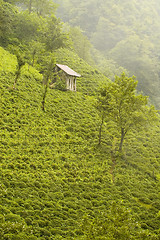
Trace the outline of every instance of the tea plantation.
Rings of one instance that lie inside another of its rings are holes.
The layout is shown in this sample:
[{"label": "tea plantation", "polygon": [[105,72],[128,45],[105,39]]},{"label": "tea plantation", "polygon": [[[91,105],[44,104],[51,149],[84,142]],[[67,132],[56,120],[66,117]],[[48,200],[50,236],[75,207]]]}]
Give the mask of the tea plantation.
[{"label": "tea plantation", "polygon": [[44,240],[73,239],[80,240],[105,239],[109,240],[120,239],[124,240],[133,239],[160,239],[160,123],[144,128],[137,132],[133,131],[125,140],[123,156],[117,156],[113,159],[111,152],[116,146],[117,139],[112,139],[112,126],[104,125],[102,146],[98,146],[98,133],[100,121],[97,111],[94,106],[95,100],[94,94],[99,85],[104,81],[108,81],[103,75],[80,59],[67,50],[58,50],[56,54],[57,62],[68,65],[81,74],[82,78],[78,79],[78,92],[62,91],[48,88],[45,113],[41,107],[43,92],[42,75],[28,64],[23,67],[22,72],[14,90],[13,86],[16,68],[16,58],[0,47],[0,240]]}]

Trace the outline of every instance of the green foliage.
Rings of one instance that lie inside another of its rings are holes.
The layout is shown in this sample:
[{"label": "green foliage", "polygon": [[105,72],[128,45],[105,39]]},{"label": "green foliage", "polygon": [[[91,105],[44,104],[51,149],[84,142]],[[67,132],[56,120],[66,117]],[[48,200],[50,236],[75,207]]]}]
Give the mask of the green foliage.
[{"label": "green foliage", "polygon": [[81,77],[76,79],[77,85],[77,91],[83,92],[84,93],[88,95],[94,95],[96,90],[103,84],[108,82],[108,80],[102,73],[97,70],[97,68],[93,67],[88,64],[75,53],[69,49],[63,48],[64,49],[59,49],[55,52],[57,61],[57,63],[61,63],[62,64],[67,65],[75,71],[79,73],[80,73]]},{"label": "green foliage", "polygon": [[13,55],[16,55],[17,59],[17,70],[16,68],[14,83],[13,87],[14,89],[16,85],[18,80],[20,77],[22,67],[25,65],[25,61],[23,55],[23,53],[21,52],[16,48],[11,52],[15,54]]},{"label": "green foliage", "polygon": [[56,81],[54,85],[55,88],[61,90],[61,91],[65,91],[66,89],[66,83],[65,79],[62,79],[58,76],[56,76]]},{"label": "green foliage", "polygon": [[79,28],[77,27],[73,28],[74,27],[70,28],[70,35],[73,42],[73,46],[75,51],[78,55],[81,58],[87,62],[93,64],[93,62],[92,57],[90,52],[91,48],[91,44],[86,36],[83,35],[83,31]]},{"label": "green foliage", "polygon": [[45,111],[45,102],[48,88],[49,82],[49,81],[51,78],[53,74],[53,69],[55,65],[55,59],[53,55],[52,55],[48,63],[46,63],[46,69],[43,70],[44,73],[43,78],[44,90],[42,102],[42,110]]},{"label": "green foliage", "polygon": [[52,2],[54,1],[48,0],[40,0],[42,1],[38,0],[14,0],[12,1],[13,0],[9,1],[9,2],[17,4],[23,6],[23,8],[26,8],[30,14],[34,12],[40,17],[40,16],[44,16],[42,17],[52,14],[54,11],[55,13],[56,5],[56,4]]},{"label": "green foliage", "polygon": [[16,38],[22,43],[25,42],[26,44],[31,41],[35,39],[37,37],[41,21],[40,20],[37,16],[36,14],[31,14],[33,15],[27,14],[29,13],[25,11],[21,11],[17,13],[16,18],[16,26],[14,30],[13,29]]},{"label": "green foliage", "polygon": [[[47,94],[45,100],[45,112],[43,112],[41,106],[43,94],[43,89],[42,85],[43,77],[36,69],[26,63],[23,67],[14,91],[9,87],[13,85],[17,64],[17,57],[0,48],[0,132],[0,186],[0,239],[26,240],[75,239],[91,239],[105,239],[110,237],[124,239],[129,238],[139,240],[143,239],[148,240],[159,239],[159,228],[160,222],[159,213],[160,209],[159,198],[160,185],[159,180],[159,171],[160,125],[158,120],[147,129],[143,127],[139,129],[128,132],[124,149],[123,161],[117,158],[114,164],[110,152],[117,144],[117,134],[114,140],[114,147],[111,143],[112,133],[116,126],[112,123],[104,123],[103,135],[105,140],[101,146],[97,147],[98,129],[100,122],[99,116],[94,106],[96,101],[93,94],[102,83],[107,83],[108,79],[101,74],[97,69],[88,65],[74,53],[67,49],[59,49],[54,53],[58,62],[68,65],[81,74],[82,78],[77,79],[78,91],[74,92],[47,88]],[[50,79],[50,57],[46,61],[48,52],[43,56],[44,61],[40,66],[47,79]],[[112,204],[112,201],[122,200],[122,204]],[[37,53],[36,66],[40,49]],[[82,220],[86,219],[87,224]]]},{"label": "green foliage", "polygon": [[[154,104],[159,108],[160,104],[159,91],[159,74],[160,70],[159,63],[159,54],[160,46],[159,41],[160,17],[159,13],[160,9],[158,0],[147,1],[139,2],[134,0],[126,1],[108,0],[104,1],[94,0],[87,1],[71,0],[55,0],[59,5],[57,16],[61,17],[64,22],[69,24],[74,27],[79,26],[95,48],[92,57],[100,66],[98,68],[103,70],[108,78],[118,64],[129,71],[129,75],[136,75],[139,81],[138,89],[144,92],[144,94],[150,97]],[[95,49],[101,51],[95,55]],[[110,71],[110,67],[112,67],[112,71]]]},{"label": "green foliage", "polygon": [[[150,121],[154,121],[156,118],[156,112],[153,106],[147,106],[147,97],[143,96],[142,94],[136,95],[135,91],[136,91],[137,82],[134,79],[134,77],[130,78],[126,77],[124,73],[120,77],[116,77],[114,82],[110,82],[105,88],[101,89],[100,93],[100,97],[98,99],[97,107],[101,116],[102,120],[106,119],[114,122],[118,131],[120,136],[119,151],[122,151],[123,142],[126,135],[129,131],[143,126]],[[100,139],[99,142],[100,144]]]},{"label": "green foliage", "polygon": [[[55,17],[53,9],[50,5],[56,6],[52,1],[28,1],[33,3],[33,9],[35,3],[37,7],[36,13],[24,10],[20,10],[12,5],[1,0],[0,11],[2,12],[1,19],[0,40],[0,44],[6,47],[9,51],[12,48],[17,48],[22,51],[26,61],[33,66],[34,64],[38,70],[42,71],[43,66],[46,65],[46,59],[50,53],[57,49],[61,47],[67,46],[69,43],[68,39],[68,35],[62,31],[62,24],[60,20]],[[23,5],[29,4],[27,0]],[[44,14],[46,10],[48,13]],[[21,1],[17,2],[18,5]],[[45,7],[47,4],[48,8]]]},{"label": "green foliage", "polygon": [[26,56],[28,61],[31,66],[36,68],[36,69],[40,71],[44,71],[44,64],[46,67],[46,62],[48,58],[48,52],[46,52],[45,46],[46,45],[42,43],[35,40],[34,40],[30,41],[30,42],[28,46],[28,49],[26,51]]},{"label": "green foliage", "polygon": [[45,43],[46,47],[47,50],[52,51],[57,49],[61,47],[63,47],[67,45],[67,34],[63,33],[62,34],[61,28],[62,30],[62,24],[60,21],[60,19],[58,19],[53,15],[49,16],[51,17],[46,18],[42,26],[41,27],[40,31],[42,42],[43,43]]},{"label": "green foliage", "polygon": [[13,36],[13,31],[12,33],[13,26],[15,22],[16,8],[15,8],[9,4],[1,0],[0,3],[0,23],[1,21],[0,28],[0,43],[6,46],[6,40],[8,43],[8,39],[12,37],[10,36]]},{"label": "green foliage", "polygon": [[[131,214],[131,212],[123,207],[122,204],[117,203],[113,202],[110,207],[109,210],[104,213],[99,213],[96,218],[94,218],[90,216],[86,216],[82,221],[81,231],[83,232],[85,237],[84,239],[100,239],[113,240],[120,239],[124,240],[131,239],[147,239],[147,238],[143,236],[147,236],[148,232],[146,231],[142,231],[140,227]],[[152,236],[150,236],[151,238],[152,240]]]}]

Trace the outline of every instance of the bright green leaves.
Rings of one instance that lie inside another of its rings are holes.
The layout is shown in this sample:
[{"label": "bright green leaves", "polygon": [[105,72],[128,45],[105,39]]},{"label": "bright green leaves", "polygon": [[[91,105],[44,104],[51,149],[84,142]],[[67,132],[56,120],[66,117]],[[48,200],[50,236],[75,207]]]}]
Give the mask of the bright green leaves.
[{"label": "bright green leaves", "polygon": [[0,35],[0,43],[4,45],[6,45],[6,40],[7,38],[7,42],[13,35],[13,26],[15,22],[16,8],[15,8],[9,4],[1,0],[0,3]]},{"label": "bright green leaves", "polygon": [[17,38],[22,44],[22,42],[26,44],[31,41],[35,39],[37,39],[38,33],[42,20],[35,14],[28,14],[28,12],[26,11],[19,11],[16,15],[16,24],[14,30],[13,28],[14,33],[14,37]]},{"label": "bright green leaves", "polygon": [[[10,46],[15,46],[23,51],[23,54],[27,60],[28,63],[33,66],[34,64],[41,72],[41,65],[44,65],[45,58],[52,52],[59,48],[63,47],[68,46],[69,42],[68,38],[68,34],[62,31],[62,24],[60,20],[55,17],[54,12],[55,8],[55,4],[51,0],[35,1],[29,0],[31,1],[16,1],[16,3],[19,3],[21,7],[24,6],[24,9],[20,11],[13,5],[9,3],[1,2],[0,7],[0,19],[1,23],[0,30],[0,45],[7,47],[10,51]],[[28,5],[30,3],[31,7],[30,11],[24,10]]]},{"label": "bright green leaves", "polygon": [[[153,126],[147,131],[141,131],[137,137],[134,130],[126,140],[126,157],[124,161],[117,161],[113,169],[111,165],[110,151],[111,147],[109,136],[106,136],[106,144],[100,148],[96,148],[97,126],[100,121],[96,109],[92,106],[96,99],[81,92],[60,91],[48,88],[46,100],[46,112],[42,113],[41,107],[42,97],[42,76],[33,67],[26,65],[22,68],[20,79],[17,83],[17,91],[10,91],[9,87],[13,82],[13,75],[16,70],[16,57],[0,48],[0,67],[3,71],[1,76],[0,95],[0,126],[1,130],[0,145],[0,164],[1,170],[0,179],[1,183],[0,194],[1,198],[0,209],[0,239],[36,240],[53,239],[79,240],[94,239],[114,239],[155,240],[149,232],[158,232],[159,226],[159,181],[157,181],[159,172],[159,159],[160,134],[159,126]],[[103,80],[101,75],[95,69],[91,68],[65,50],[61,52],[61,61],[64,61],[64,52],[68,53],[65,60],[72,63],[73,69],[84,74],[85,81],[90,79],[90,88],[95,87],[96,81]],[[107,134],[110,129],[110,135],[117,131],[117,125],[107,121],[112,112],[113,101],[111,88],[113,83],[109,83],[110,88],[103,89],[99,95],[103,109],[105,113],[105,128]],[[50,56],[43,67],[43,71],[50,70]],[[133,217],[145,228],[150,230],[139,229]],[[112,200],[117,203],[117,199],[123,199],[122,204],[111,204]],[[86,220],[84,229],[82,221],[86,215]],[[151,115],[152,110],[149,106],[148,111]],[[111,180],[111,170],[114,174]],[[87,86],[86,81],[83,86]],[[146,111],[146,105],[143,110]]]},{"label": "bright green leaves", "polygon": [[137,81],[134,80],[134,77],[130,78],[126,77],[124,73],[120,77],[116,76],[115,82],[110,82],[105,88],[101,89],[100,94],[98,98],[98,109],[102,119],[105,115],[105,120],[112,121],[115,125],[120,135],[119,151],[122,151],[123,142],[126,135],[130,130],[138,128],[143,125],[143,126],[148,123],[156,119],[156,112],[153,106],[147,106],[148,101],[147,97],[140,94],[136,94]]},{"label": "bright green leaves", "polygon": [[[139,224],[136,222],[131,213],[129,210],[122,206],[122,204],[120,203],[113,202],[110,206],[110,208],[104,212],[100,212],[98,213],[96,218],[94,218],[90,216],[85,216],[82,221],[81,230],[84,234],[85,238],[82,239],[90,240],[92,239],[97,240],[101,239],[102,240],[126,240],[130,239],[134,240],[143,239],[148,239],[147,234],[149,234],[148,231],[145,231],[141,229]],[[152,240],[152,236],[150,235],[150,236]]]},{"label": "bright green leaves", "polygon": [[63,33],[62,32],[62,24],[60,21],[60,19],[58,19],[53,15],[45,19],[44,20],[42,26],[41,24],[40,33],[40,38],[42,43],[45,43],[46,47],[48,51],[52,51],[65,46],[67,41],[67,34]]}]

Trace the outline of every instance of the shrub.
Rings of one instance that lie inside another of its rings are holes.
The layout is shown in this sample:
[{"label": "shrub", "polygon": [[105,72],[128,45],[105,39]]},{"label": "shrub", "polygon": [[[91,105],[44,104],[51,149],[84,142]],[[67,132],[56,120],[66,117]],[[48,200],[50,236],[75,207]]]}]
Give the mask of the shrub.
[{"label": "shrub", "polygon": [[40,230],[40,235],[41,237],[44,236],[48,237],[52,234],[47,230],[48,229],[42,228]]},{"label": "shrub", "polygon": [[13,214],[12,213],[10,214],[5,215],[5,221],[17,222],[21,222],[21,217],[19,215]]},{"label": "shrub", "polygon": [[24,219],[26,220],[25,221],[27,225],[32,225],[32,219],[28,217]]},{"label": "shrub", "polygon": [[0,215],[0,223],[3,223],[5,220],[4,216],[1,214]]},{"label": "shrub", "polygon": [[55,81],[54,87],[59,90],[64,91],[66,90],[66,83],[65,79],[59,79],[61,78],[57,76],[56,83]]}]

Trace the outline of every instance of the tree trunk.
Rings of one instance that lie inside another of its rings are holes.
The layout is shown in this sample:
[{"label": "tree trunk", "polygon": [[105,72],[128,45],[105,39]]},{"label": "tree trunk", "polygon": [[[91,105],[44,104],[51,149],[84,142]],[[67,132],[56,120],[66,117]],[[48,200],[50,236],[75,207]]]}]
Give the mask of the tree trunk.
[{"label": "tree trunk", "polygon": [[15,74],[16,74],[14,82],[13,89],[14,89],[18,80],[20,76],[22,67],[25,65],[25,62],[22,57],[18,54],[16,54],[17,58],[17,62],[18,64],[17,69]]},{"label": "tree trunk", "polygon": [[16,74],[15,80],[14,81],[13,88],[14,90],[18,79],[20,75],[20,71],[19,70]]},{"label": "tree trunk", "polygon": [[99,141],[98,145],[102,145],[101,144],[102,130],[103,125],[104,121],[104,114],[103,112],[101,122],[99,130]]},{"label": "tree trunk", "polygon": [[31,14],[32,10],[32,0],[29,0],[29,7],[28,5],[29,14]]},{"label": "tree trunk", "polygon": [[34,65],[36,52],[35,48],[32,54],[32,68]]},{"label": "tree trunk", "polygon": [[53,69],[53,58],[52,58],[49,63],[46,73],[44,73],[44,79],[43,83],[45,86],[43,97],[42,102],[42,110],[45,111],[45,102],[48,88],[49,80],[51,76],[51,73]]},{"label": "tree trunk", "polygon": [[42,101],[42,110],[45,111],[45,101],[48,87],[48,83],[46,83],[45,88],[45,89]]},{"label": "tree trunk", "polygon": [[21,69],[23,65],[18,65],[18,69],[17,69],[15,78],[14,82],[13,89],[15,89],[16,84],[20,76]]},{"label": "tree trunk", "polygon": [[119,152],[122,152],[123,143],[124,141],[125,133],[124,128],[121,128],[121,138],[119,146]]}]

